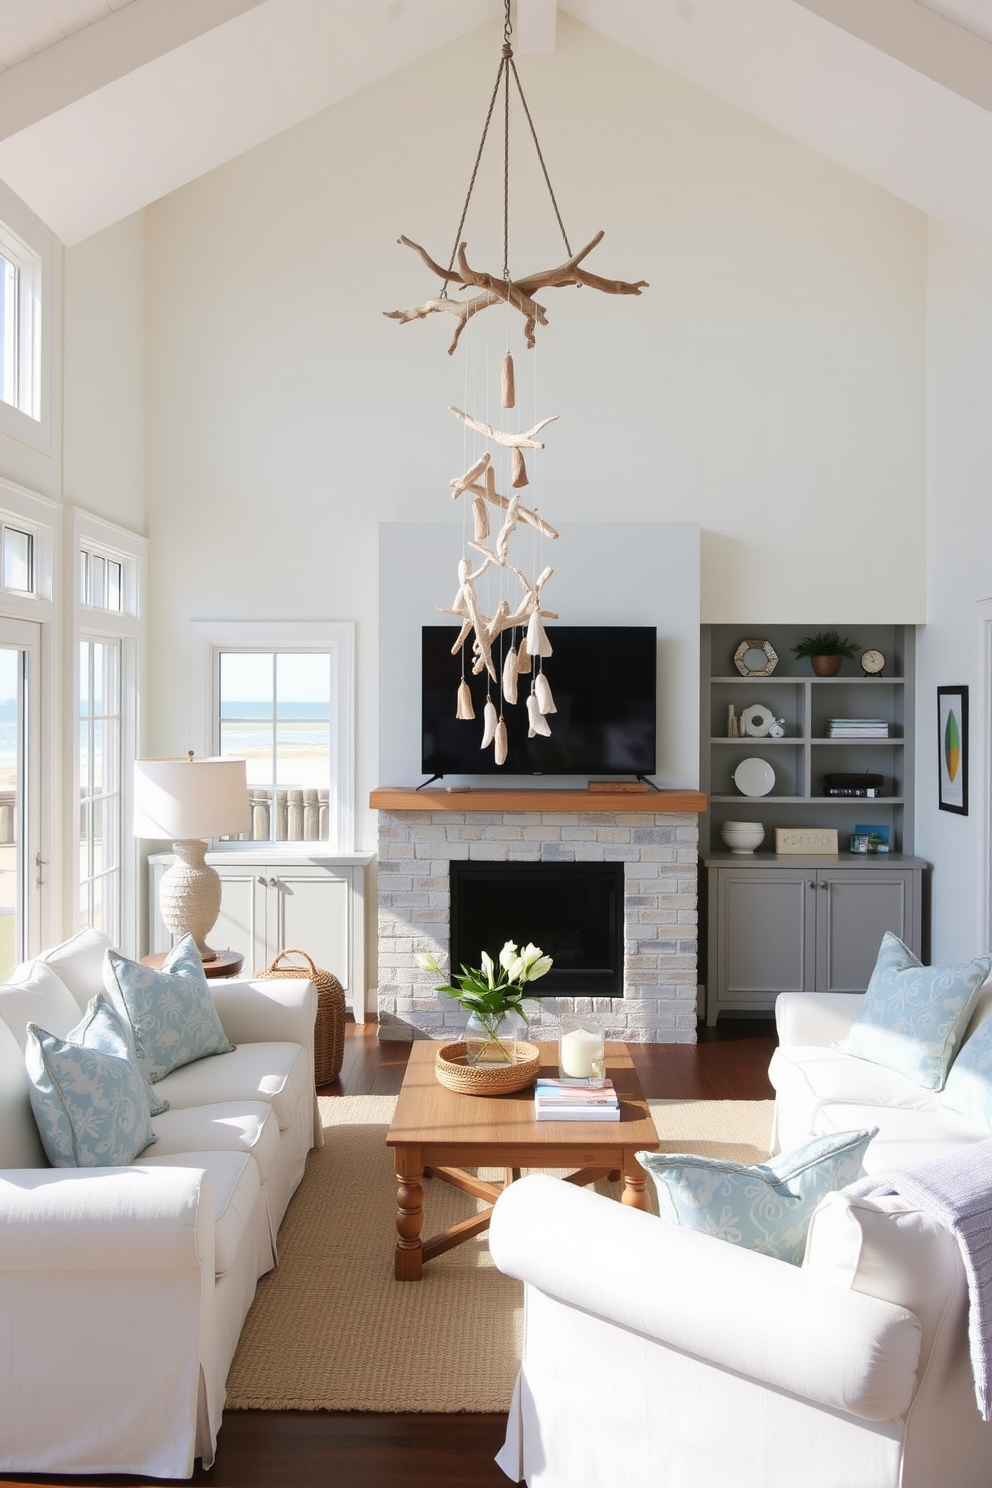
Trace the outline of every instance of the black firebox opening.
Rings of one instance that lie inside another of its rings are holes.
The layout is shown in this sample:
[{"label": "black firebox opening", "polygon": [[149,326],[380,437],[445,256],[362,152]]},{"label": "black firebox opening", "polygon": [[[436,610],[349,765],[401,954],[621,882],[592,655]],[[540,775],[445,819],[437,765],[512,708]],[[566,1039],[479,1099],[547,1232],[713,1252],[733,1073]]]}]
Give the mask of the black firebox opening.
[{"label": "black firebox opening", "polygon": [[450,867],[450,965],[456,972],[461,965],[478,966],[483,949],[495,959],[507,939],[522,945],[532,942],[553,958],[552,971],[533,985],[533,996],[623,996],[623,863],[504,863],[451,861]]}]

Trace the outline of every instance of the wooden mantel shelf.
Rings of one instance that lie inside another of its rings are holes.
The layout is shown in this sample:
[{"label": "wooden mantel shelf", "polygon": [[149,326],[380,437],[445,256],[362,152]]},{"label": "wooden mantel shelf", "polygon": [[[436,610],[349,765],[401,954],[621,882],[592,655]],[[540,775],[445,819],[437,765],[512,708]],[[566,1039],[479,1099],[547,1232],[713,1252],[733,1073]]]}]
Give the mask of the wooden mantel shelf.
[{"label": "wooden mantel shelf", "polygon": [[707,810],[707,796],[694,789],[628,792],[569,789],[472,788],[468,790],[450,791],[443,788],[381,787],[370,792],[370,806],[375,810],[435,812],[596,812],[653,814],[698,813]]}]

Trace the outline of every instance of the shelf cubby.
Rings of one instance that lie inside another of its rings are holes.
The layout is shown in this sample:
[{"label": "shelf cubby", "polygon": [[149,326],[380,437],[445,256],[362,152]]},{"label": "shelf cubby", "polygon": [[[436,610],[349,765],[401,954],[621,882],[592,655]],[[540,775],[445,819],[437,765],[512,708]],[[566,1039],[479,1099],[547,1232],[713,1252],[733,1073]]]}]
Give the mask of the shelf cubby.
[{"label": "shelf cubby", "polygon": [[[767,834],[760,853],[774,852],[774,826],[837,827],[841,852],[845,853],[855,825],[882,824],[889,826],[891,852],[913,852],[912,782],[914,766],[913,715],[914,632],[910,627],[870,625],[846,628],[863,649],[881,649],[887,660],[882,676],[863,677],[857,661],[845,661],[836,678],[816,677],[808,660],[793,658],[792,649],[810,630],[810,626],[704,625],[701,648],[701,787],[710,797],[710,809],[700,821],[701,851],[721,851],[720,825],[731,818],[762,821]],[[733,654],[744,637],[767,638],[780,657],[771,677],[742,677],[733,670]],[[764,736],[727,737],[727,709],[732,704],[738,719],[747,706],[762,705],[783,721],[784,738]],[[750,755],[766,759],[776,774],[774,789],[764,797],[746,797],[734,786],[733,773],[740,761]],[[823,794],[826,773],[861,774],[867,772],[884,776],[883,795],[876,797],[830,797]],[[829,718],[884,718],[890,728],[888,738],[829,739]]]}]

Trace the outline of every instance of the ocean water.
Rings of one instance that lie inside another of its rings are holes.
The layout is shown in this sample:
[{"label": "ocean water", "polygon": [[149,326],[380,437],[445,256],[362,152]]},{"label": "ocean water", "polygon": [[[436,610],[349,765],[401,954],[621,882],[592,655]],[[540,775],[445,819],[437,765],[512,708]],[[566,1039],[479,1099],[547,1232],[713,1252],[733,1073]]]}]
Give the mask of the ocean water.
[{"label": "ocean water", "polygon": [[[277,784],[281,786],[323,787],[329,785],[330,743],[330,710],[327,702],[307,702],[289,701],[278,704],[275,721],[279,750],[279,777]],[[248,780],[251,785],[271,785],[271,756],[273,719],[271,703],[232,701],[221,705],[221,750],[227,756],[244,756],[248,761]]]}]

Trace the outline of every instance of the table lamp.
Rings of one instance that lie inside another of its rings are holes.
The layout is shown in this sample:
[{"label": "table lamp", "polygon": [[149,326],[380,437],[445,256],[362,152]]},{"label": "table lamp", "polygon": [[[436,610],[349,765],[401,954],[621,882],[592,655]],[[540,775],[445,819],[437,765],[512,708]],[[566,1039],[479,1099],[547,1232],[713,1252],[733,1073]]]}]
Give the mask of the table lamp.
[{"label": "table lamp", "polygon": [[203,961],[216,960],[217,953],[206,944],[206,937],[216,922],[220,910],[222,886],[217,870],[205,864],[206,838],[240,833],[249,829],[249,804],[245,759],[195,758],[191,750],[186,758],[137,759],[134,768],[134,836],[144,838],[171,839],[175,861],[162,878],[160,886],[160,909],[163,921],[175,940],[191,932]]}]

